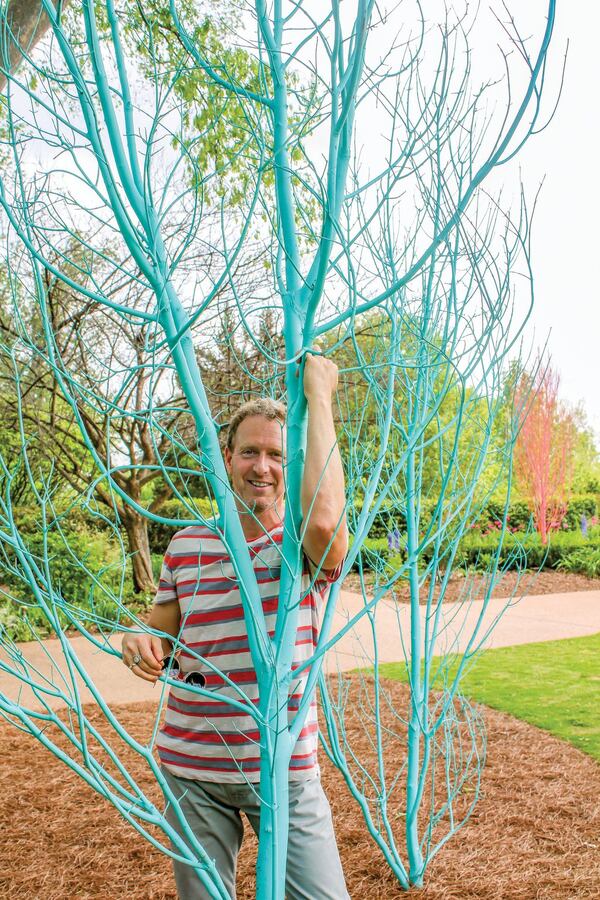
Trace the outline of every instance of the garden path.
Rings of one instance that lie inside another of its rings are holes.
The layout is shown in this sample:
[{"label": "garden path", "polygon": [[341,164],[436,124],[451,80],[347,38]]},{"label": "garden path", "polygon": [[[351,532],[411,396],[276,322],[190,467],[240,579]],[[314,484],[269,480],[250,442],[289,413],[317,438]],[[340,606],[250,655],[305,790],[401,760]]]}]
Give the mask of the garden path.
[{"label": "garden path", "polygon": [[[506,646],[595,634],[600,631],[600,590],[570,593],[535,595],[509,599],[491,599],[484,607],[483,600],[443,603],[435,654],[457,651],[464,652],[477,628],[477,640],[469,646],[474,649],[483,641],[485,648]],[[380,662],[396,662],[410,656],[410,608],[408,604],[398,604],[385,600],[377,604],[376,629]],[[371,665],[373,646],[370,627],[365,616],[350,630],[328,656],[328,671],[345,670]],[[363,598],[357,593],[343,592],[335,617],[334,631],[338,632],[349,618],[358,614],[364,606]],[[422,630],[426,624],[426,609],[420,606],[420,617]]]},{"label": "garden path", "polygon": [[[530,595],[518,600],[491,599],[484,611],[482,601],[444,603],[442,609],[443,623],[435,653],[465,649],[479,619],[478,641],[484,640],[488,628],[506,610],[485,642],[486,647],[496,647],[594,634],[600,630],[600,590],[563,594]],[[125,670],[119,658],[96,648],[84,637],[70,638],[70,644],[92,682],[109,705],[146,701],[159,698],[160,685],[153,686],[135,677]],[[408,605],[383,600],[377,607],[375,622],[378,639],[380,663],[400,661],[409,653],[410,609]],[[342,638],[337,648],[327,656],[327,671],[346,670],[372,665],[372,629],[365,615]],[[34,669],[57,683],[61,678],[51,660],[57,660],[65,670],[60,642],[55,638],[41,644],[25,643],[17,645],[18,650]],[[364,600],[359,594],[342,590],[335,617],[335,633],[364,607]],[[12,676],[0,670],[0,693],[16,701],[20,683]],[[20,705],[40,707],[30,691],[21,686]],[[83,703],[93,700],[90,690],[77,680]],[[116,650],[120,647],[120,633],[110,636],[110,646]],[[421,624],[425,627],[425,609],[421,606]],[[0,662],[6,662],[5,652],[0,650]],[[51,705],[57,707],[62,704],[52,698]]]}]

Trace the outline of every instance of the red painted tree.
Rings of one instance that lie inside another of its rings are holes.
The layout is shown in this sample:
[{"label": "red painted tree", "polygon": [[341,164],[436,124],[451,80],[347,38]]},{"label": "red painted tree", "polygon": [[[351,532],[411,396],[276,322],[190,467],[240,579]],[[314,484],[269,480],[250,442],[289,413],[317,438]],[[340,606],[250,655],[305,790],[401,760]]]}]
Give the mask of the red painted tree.
[{"label": "red painted tree", "polygon": [[538,368],[534,376],[523,374],[517,388],[517,408],[522,411],[522,420],[514,454],[514,465],[517,482],[524,495],[528,497],[532,505],[535,525],[544,546],[551,531],[560,528],[566,514],[570,483],[572,478],[576,428],[573,415],[558,398],[560,375],[549,366]]}]

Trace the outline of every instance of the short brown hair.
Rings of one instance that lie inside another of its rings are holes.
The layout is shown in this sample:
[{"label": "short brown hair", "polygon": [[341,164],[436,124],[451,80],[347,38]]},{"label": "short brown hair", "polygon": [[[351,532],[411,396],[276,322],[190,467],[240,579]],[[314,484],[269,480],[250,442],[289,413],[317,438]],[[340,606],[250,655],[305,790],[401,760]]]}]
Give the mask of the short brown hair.
[{"label": "short brown hair", "polygon": [[287,410],[284,404],[269,398],[259,398],[249,401],[240,406],[230,421],[228,427],[226,441],[227,448],[231,451],[233,447],[235,436],[239,426],[244,419],[251,416],[261,416],[270,420],[278,420],[283,424],[285,424]]}]

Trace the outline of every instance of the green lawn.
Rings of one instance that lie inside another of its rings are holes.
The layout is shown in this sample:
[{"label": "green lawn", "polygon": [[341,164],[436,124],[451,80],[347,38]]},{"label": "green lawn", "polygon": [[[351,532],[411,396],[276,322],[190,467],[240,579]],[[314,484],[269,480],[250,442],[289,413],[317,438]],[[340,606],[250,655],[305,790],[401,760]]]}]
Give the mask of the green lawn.
[{"label": "green lawn", "polygon": [[[571,743],[600,761],[600,633],[591,636],[486,650],[478,659],[462,680],[462,690],[469,697],[496,709],[504,711],[535,725]],[[386,664],[381,667],[382,675],[401,680],[407,680],[404,664]]]}]

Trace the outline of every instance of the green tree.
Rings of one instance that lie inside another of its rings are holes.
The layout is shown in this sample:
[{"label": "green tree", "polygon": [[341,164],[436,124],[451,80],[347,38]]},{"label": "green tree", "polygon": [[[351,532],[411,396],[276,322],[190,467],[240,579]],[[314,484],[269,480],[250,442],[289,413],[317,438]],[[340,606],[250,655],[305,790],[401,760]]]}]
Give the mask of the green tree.
[{"label": "green tree", "polygon": [[[135,591],[147,592],[155,589],[145,509],[153,514],[178,491],[174,483],[155,484],[161,464],[178,471],[195,467],[200,477],[202,469],[196,438],[168,366],[150,376],[153,366],[148,329],[139,330],[117,316],[104,318],[100,309],[79,293],[69,290],[46,270],[47,294],[60,369],[65,373],[75,364],[79,377],[77,411],[62,399],[57,371],[40,350],[39,317],[26,300],[27,287],[4,284],[5,299],[0,326],[7,349],[6,364],[2,371],[7,441],[15,441],[14,455],[18,454],[17,426],[20,412],[28,426],[29,458],[43,470],[51,459],[71,491],[80,492],[93,481],[95,499],[116,514],[128,540]],[[248,110],[200,66],[189,66],[189,52],[164,3],[153,0],[145,4],[127,4],[123,10],[122,32],[140,76],[168,91],[171,81],[182,111],[180,132],[173,135],[173,144],[179,147],[201,204],[213,204],[214,214],[204,212],[205,228],[214,227],[219,205],[235,216],[235,205],[246,192],[250,171],[255,179],[259,163],[244,144]],[[180,6],[197,53],[231,81],[258,89],[258,65],[242,48],[229,46],[229,36],[237,20],[235,5],[226,0],[200,8],[191,0]],[[252,377],[241,362],[246,351],[229,344],[228,306],[218,335],[197,354],[218,414],[228,413],[259,375],[249,349]],[[100,252],[88,257],[78,247],[78,235],[55,255],[55,262],[82,284],[99,287],[128,301],[137,290],[135,279],[115,279],[109,287]],[[48,24],[38,4],[13,3],[9,4],[8,19],[16,26],[3,34],[13,71],[34,51]],[[232,266],[231,274],[252,289],[265,272],[256,248]],[[116,396],[115,379],[99,366],[101,346],[121,372],[131,369],[126,388]],[[229,287],[225,279],[219,284],[211,272],[219,263],[209,252],[195,259],[197,269],[212,282],[214,297]],[[95,479],[94,452],[104,459],[115,481],[130,502],[118,498],[102,480]],[[150,433],[143,415],[151,404],[158,413],[162,430],[158,436]],[[110,21],[100,4],[100,35],[109,44],[111,40]],[[119,251],[112,236],[108,236],[106,252]],[[90,395],[100,395],[101,404],[86,403]],[[265,186],[273,182],[267,166],[264,172]],[[86,441],[75,419],[78,415],[85,427]],[[194,493],[204,493],[201,476]],[[15,352],[20,360],[18,375],[14,367]],[[22,492],[26,492],[29,479],[23,478]],[[180,71],[173,83],[172,71]],[[24,78],[31,67],[23,66]]]},{"label": "green tree", "polygon": [[[481,390],[457,377],[448,377],[440,349],[441,339],[426,340],[432,374],[431,395],[438,398],[423,426],[421,441],[421,480],[420,489],[425,517],[435,509],[452,459],[458,457],[461,461],[460,473],[454,475],[459,480],[477,480],[473,517],[501,485],[504,489],[509,472],[506,450],[512,428],[512,382],[508,372],[503,392],[495,390],[493,401]],[[340,370],[337,406],[339,437],[351,480],[356,472],[369,473],[379,454],[378,440],[388,406],[385,391],[387,380],[391,326],[388,319],[375,313],[366,315],[356,322],[353,336],[332,336],[326,342]],[[393,400],[393,419],[400,424],[410,416],[411,401],[410,390],[415,377],[416,355],[423,344],[419,320],[406,316],[399,333],[398,375]],[[390,529],[402,521],[401,506],[391,491],[387,505]],[[490,401],[494,403],[493,430],[489,431]],[[356,494],[362,497],[362,484],[358,478],[353,484]],[[399,458],[407,449],[400,438],[396,450]],[[483,454],[486,465],[480,470],[473,470]],[[488,449],[482,454],[483,443]]]},{"label": "green tree", "polygon": [[582,408],[578,408],[573,411],[573,419],[575,430],[572,490],[574,494],[600,493],[600,457],[593,429],[589,425],[585,412]]}]

